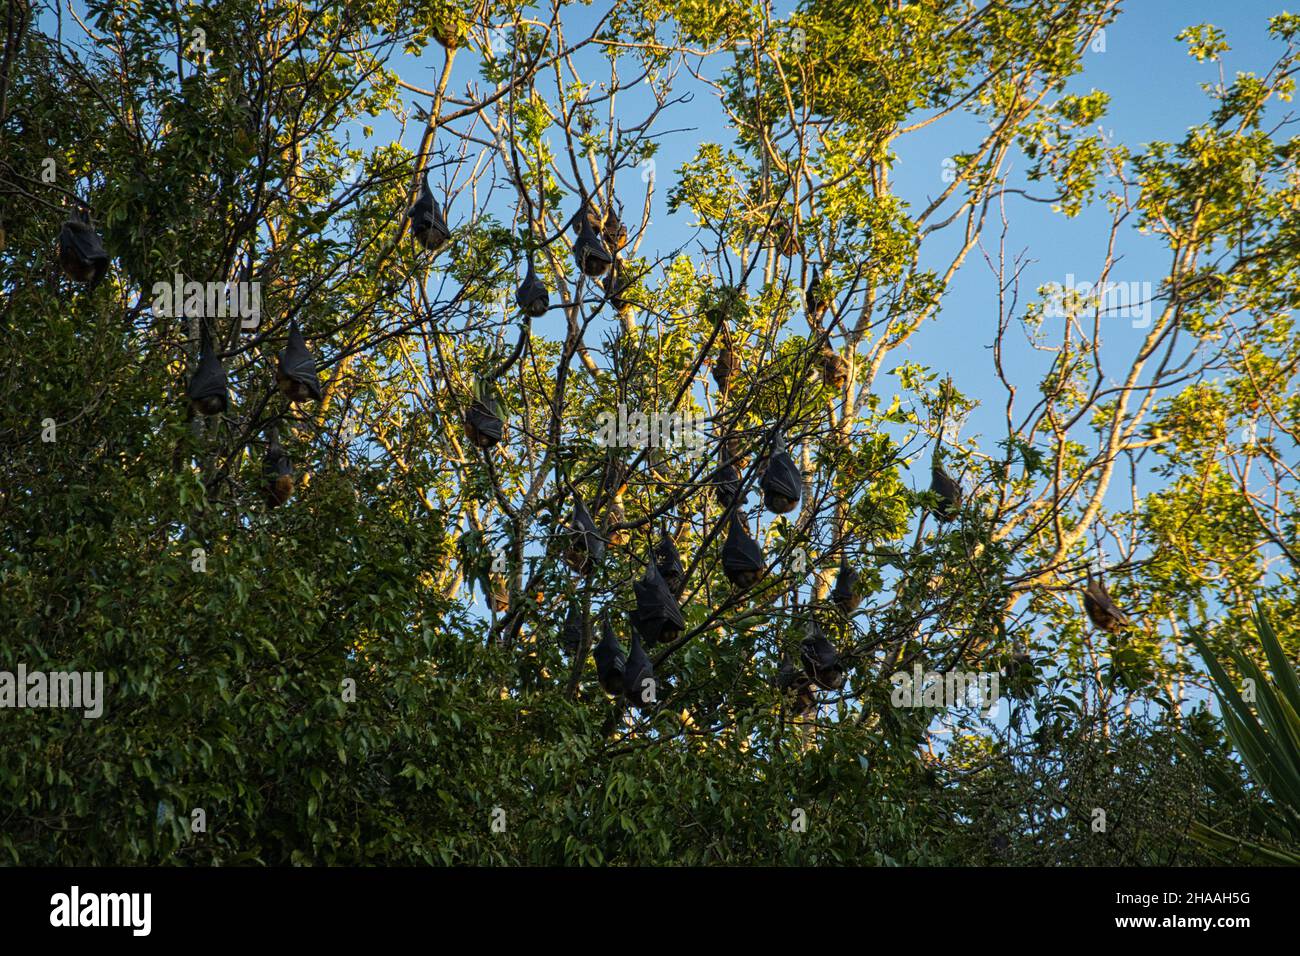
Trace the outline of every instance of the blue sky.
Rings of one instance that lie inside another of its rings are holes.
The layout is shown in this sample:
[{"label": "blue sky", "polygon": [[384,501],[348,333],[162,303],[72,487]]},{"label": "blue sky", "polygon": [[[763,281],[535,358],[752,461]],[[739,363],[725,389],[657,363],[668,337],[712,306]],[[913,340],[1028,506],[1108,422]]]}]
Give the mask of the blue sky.
[{"label": "blue sky", "polygon": [[[1224,30],[1234,50],[1225,55],[1224,70],[1229,81],[1237,70],[1264,73],[1282,47],[1267,37],[1267,17],[1281,9],[1255,0],[1238,4],[1145,0],[1133,4],[1106,30],[1104,51],[1088,51],[1084,71],[1069,84],[1071,94],[1100,90],[1110,95],[1110,106],[1101,124],[1110,140],[1140,154],[1151,141],[1179,141],[1190,126],[1204,122],[1214,104],[1200,85],[1219,81],[1219,65],[1194,61],[1175,37],[1186,26],[1209,21]],[[950,286],[939,321],[925,326],[899,354],[953,372],[960,389],[990,403],[972,416],[968,430],[983,434],[982,448],[988,452],[1001,431],[1003,393],[993,379],[991,347],[997,305],[995,280],[980,254],[973,252]],[[1021,283],[1021,310],[1038,287],[1046,284],[1095,280],[1104,260],[1111,214],[1102,204],[1093,204],[1072,220],[1046,206],[1010,196],[1007,203],[1009,230],[1006,244],[1008,259],[1022,253],[1030,260]],[[950,132],[937,129],[925,140],[917,136],[900,149],[905,158],[894,171],[900,193],[916,201],[940,190],[939,169]],[[1123,283],[1148,283],[1156,289],[1168,267],[1168,255],[1160,241],[1138,234],[1130,219],[1120,237],[1113,280]],[[1127,365],[1118,359],[1138,348],[1145,333],[1127,318],[1115,317],[1103,323],[1103,351],[1109,367],[1123,373]],[[1012,333],[1009,370],[1022,386],[1034,383],[1043,362],[1026,347],[1014,348],[1024,337]],[[1029,164],[1023,156],[1012,156],[1012,184],[1040,196],[1050,193],[1050,183],[1032,183],[1019,179]],[[984,235],[987,248],[996,255],[1001,225],[994,213]]]}]

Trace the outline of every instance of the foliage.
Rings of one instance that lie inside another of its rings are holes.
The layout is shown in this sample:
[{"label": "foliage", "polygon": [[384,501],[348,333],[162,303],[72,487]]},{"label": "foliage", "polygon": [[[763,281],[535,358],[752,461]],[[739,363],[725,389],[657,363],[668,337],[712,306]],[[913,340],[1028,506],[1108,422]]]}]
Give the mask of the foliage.
[{"label": "foliage", "polygon": [[[1293,849],[1300,844],[1300,683],[1294,666],[1287,658],[1264,610],[1258,609],[1255,620],[1258,636],[1273,675],[1271,681],[1251,658],[1237,650],[1229,650],[1228,657],[1237,680],[1195,632],[1191,635],[1214,680],[1214,690],[1222,708],[1224,726],[1255,786],[1268,797],[1269,802],[1258,808],[1250,821],[1260,836],[1247,840],[1228,834],[1223,826],[1200,825],[1194,831],[1197,838],[1230,859],[1244,852],[1249,859],[1271,863],[1300,864],[1300,855]],[[1236,797],[1241,789],[1238,781],[1216,775],[1214,785],[1225,796]],[[1187,750],[1195,753],[1196,743],[1185,735],[1179,738]]]}]

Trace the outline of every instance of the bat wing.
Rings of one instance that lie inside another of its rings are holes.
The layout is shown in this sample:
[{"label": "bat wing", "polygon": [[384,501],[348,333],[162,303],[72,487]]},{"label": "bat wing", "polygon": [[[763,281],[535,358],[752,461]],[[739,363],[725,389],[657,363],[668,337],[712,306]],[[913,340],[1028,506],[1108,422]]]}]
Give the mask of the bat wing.
[{"label": "bat wing", "polygon": [[220,395],[224,397],[227,392],[227,383],[225,371],[219,359],[213,353],[207,353],[200,360],[199,365],[190,381],[186,396],[191,400],[199,400]]},{"label": "bat wing", "polygon": [[407,214],[414,228],[426,228],[432,225],[432,220],[435,203],[433,195],[428,183],[426,174],[418,200],[410,207]]},{"label": "bat wing", "polygon": [[61,245],[69,249],[85,263],[108,263],[108,256],[98,235],[91,226],[79,222],[69,221],[64,223],[60,238]]},{"label": "bat wing", "polygon": [[626,658],[623,669],[625,692],[629,698],[640,701],[645,679],[653,679],[653,668],[642,647],[640,639],[634,632],[630,651]]},{"label": "bat wing", "polygon": [[571,605],[562,630],[562,642],[565,648],[572,653],[576,651],[581,645],[583,634],[585,630],[585,625],[579,604],[575,602]]},{"label": "bat wing", "polygon": [[962,494],[960,486],[945,472],[940,469],[933,469],[931,489],[946,501],[954,505],[960,504]]},{"label": "bat wing", "polygon": [[573,516],[573,524],[580,537],[582,546],[595,561],[601,560],[605,552],[605,541],[600,535],[594,521],[580,498],[575,505]]},{"label": "bat wing", "polygon": [[685,580],[685,570],[673,540],[665,534],[657,544],[654,555],[654,560],[658,570],[671,592]]},{"label": "bat wing", "polygon": [[321,391],[319,385],[319,375],[316,360],[307,346],[300,330],[295,322],[290,325],[288,340],[285,348],[279,355],[280,372],[286,377],[304,386],[315,401],[321,400]]},{"label": "bat wing", "polygon": [[103,280],[108,268],[109,258],[100,238],[90,225],[70,219],[62,227],[59,241],[61,251],[78,261],[93,268],[93,274],[88,288],[93,289]]},{"label": "bat wing", "polygon": [[292,474],[292,464],[287,454],[280,449],[268,450],[263,462],[263,473],[265,478],[273,480],[279,477]]},{"label": "bat wing", "polygon": [[773,456],[764,475],[764,490],[776,492],[788,498],[798,499],[801,492],[802,478],[801,473],[788,453],[782,452]]},{"label": "bat wing", "polygon": [[855,588],[860,576],[856,570],[842,562],[835,586],[832,592],[832,600],[842,605],[852,602],[855,596]]},{"label": "bat wing", "polygon": [[431,206],[426,206],[421,203],[414,205],[408,214],[411,221],[412,227],[415,231],[427,230],[432,228],[434,224],[432,210]]},{"label": "bat wing", "polygon": [[1131,621],[1125,612],[1111,598],[1103,582],[1095,579],[1090,581],[1085,591],[1085,609],[1096,624],[1104,629],[1124,627],[1131,625]]},{"label": "bat wing", "polygon": [[616,676],[621,677],[625,670],[627,656],[615,637],[611,628],[606,623],[601,642],[593,649],[593,656],[597,666],[598,676],[603,684],[612,681]]},{"label": "bat wing", "polygon": [[720,467],[715,474],[714,479],[719,497],[724,499],[724,503],[728,502],[739,493],[739,477],[734,466],[727,464]]},{"label": "bat wing", "polygon": [[801,648],[804,660],[820,670],[832,667],[837,663],[838,655],[833,645],[821,634],[807,636],[802,643]]},{"label": "bat wing", "polygon": [[583,228],[582,232],[573,247],[574,256],[581,270],[588,275],[602,275],[612,264],[612,258],[588,222]]},{"label": "bat wing", "polygon": [[733,531],[724,545],[722,552],[722,562],[725,570],[741,572],[755,572],[764,568],[761,550],[755,541],[745,533],[738,534]]},{"label": "bat wing", "polygon": [[439,235],[444,240],[450,237],[450,230],[447,223],[444,211],[439,206],[436,201],[433,201],[431,213],[432,227]]},{"label": "bat wing", "polygon": [[494,414],[482,402],[475,402],[467,413],[471,423],[478,432],[494,443],[500,441],[504,433],[504,424],[500,418]]},{"label": "bat wing", "polygon": [[313,400],[320,401],[322,397],[316,363],[309,354],[295,356],[286,354],[282,359],[281,368],[284,375],[305,387]]},{"label": "bat wing", "polygon": [[833,645],[822,634],[818,633],[806,637],[801,646],[801,654],[808,676],[818,684],[828,689],[838,689],[843,683],[843,672],[839,665],[839,655]]},{"label": "bat wing", "polygon": [[106,257],[95,262],[95,271],[92,279],[89,285],[89,289],[93,289],[98,286],[105,276],[108,269],[108,259]]},{"label": "bat wing", "polygon": [[527,314],[536,317],[544,313],[549,307],[549,293],[545,286],[536,275],[532,265],[516,293],[516,304]]},{"label": "bat wing", "polygon": [[645,579],[634,583],[634,592],[636,597],[638,620],[648,626],[648,632],[657,638],[662,637],[663,631],[681,631],[685,624],[680,608],[676,600],[653,561],[648,567]]}]

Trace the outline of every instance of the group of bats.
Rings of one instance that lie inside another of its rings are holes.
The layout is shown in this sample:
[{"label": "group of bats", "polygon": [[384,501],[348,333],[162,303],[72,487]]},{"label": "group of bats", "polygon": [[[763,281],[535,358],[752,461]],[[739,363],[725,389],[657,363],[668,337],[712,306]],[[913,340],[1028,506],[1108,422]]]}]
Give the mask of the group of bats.
[{"label": "group of bats", "polygon": [[[635,583],[630,647],[625,650],[614,634],[607,607],[601,616],[601,639],[592,649],[601,688],[643,712],[659,706],[653,667],[645,649],[674,641],[686,628],[679,602],[686,582],[685,569],[673,539],[665,534],[650,552],[643,577]],[[728,523],[720,560],[725,577],[739,590],[751,588],[767,573],[763,551],[739,516],[744,497],[734,454],[726,444],[712,482]],[[587,203],[573,221],[577,237],[571,249],[579,271],[593,280],[603,278],[606,297],[621,311],[626,304],[619,296],[626,286],[618,253],[627,242],[627,231],[612,210],[602,218]],[[775,681],[800,716],[816,710],[815,690],[839,691],[846,681],[846,665],[816,620],[809,622],[800,648],[801,668],[784,658]],[[70,279],[94,288],[106,274],[110,259],[84,207],[64,222],[59,239],[59,263]],[[296,322],[291,320],[286,347],[277,355],[276,378],[279,390],[293,406],[322,398],[318,365]],[[803,477],[776,428],[758,483],[766,510],[784,515],[799,506]],[[186,390],[191,415],[218,416],[227,410],[229,385],[205,322],[201,322],[200,358]],[[563,559],[577,574],[590,574],[604,558],[606,541],[576,489]],[[414,241],[430,252],[440,251],[452,238],[447,221],[429,186],[427,171],[418,198],[406,213]],[[464,418],[465,435],[475,447],[488,451],[505,435],[505,416],[491,389],[483,389],[467,406]],[[272,427],[263,463],[264,495],[268,508],[285,504],[295,492],[292,463]],[[1130,626],[1130,619],[1112,600],[1100,576],[1088,573],[1084,607],[1093,624],[1108,634]],[[960,516],[962,487],[935,460],[930,488],[936,503],[931,512],[945,525]],[[549,293],[529,258],[527,272],[516,292],[516,305],[529,318],[541,317],[550,308]],[[859,607],[858,574],[843,555],[830,601],[846,618]],[[571,654],[582,648],[590,626],[575,600],[562,627],[561,642]],[[848,377],[848,363],[828,347],[821,354],[822,378],[832,387],[842,386]],[[724,392],[739,365],[726,336],[713,365],[713,376]],[[804,296],[812,322],[828,308],[816,266]]]},{"label": "group of bats", "polygon": [[[83,208],[76,211],[62,226],[58,246],[59,263],[68,277],[93,289],[102,281],[108,269],[109,257],[101,239],[90,224],[89,213]],[[296,321],[291,321],[286,346],[277,356],[276,383],[289,402],[295,405],[322,399],[317,361],[308,348]],[[201,321],[200,351],[196,368],[188,383],[186,393],[191,415],[211,416],[223,414],[228,406],[228,384],[225,369],[213,345],[207,321]],[[263,462],[264,490],[268,507],[285,504],[294,494],[293,462],[278,441],[278,432],[272,428]]]}]

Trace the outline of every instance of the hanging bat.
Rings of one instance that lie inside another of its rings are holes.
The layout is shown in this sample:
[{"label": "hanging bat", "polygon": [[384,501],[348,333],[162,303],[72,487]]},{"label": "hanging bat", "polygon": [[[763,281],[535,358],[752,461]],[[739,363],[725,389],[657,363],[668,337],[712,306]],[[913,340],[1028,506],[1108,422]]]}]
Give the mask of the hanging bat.
[{"label": "hanging bat", "polygon": [[607,272],[603,281],[603,288],[606,298],[615,309],[620,314],[631,308],[634,303],[624,298],[623,294],[633,285],[634,280],[627,277],[623,260],[616,256],[613,264]]},{"label": "hanging bat", "polygon": [[759,545],[749,534],[737,512],[732,510],[728,535],[721,552],[721,561],[724,573],[731,584],[740,589],[751,587],[762,577],[766,570],[763,554]]},{"label": "hanging bat", "polygon": [[760,482],[760,487],[763,492],[765,508],[776,514],[784,514],[794,509],[799,503],[802,487],[802,476],[793,459],[786,450],[783,438],[778,432],[775,438],[772,452]]},{"label": "hanging bat", "polygon": [[612,253],[617,254],[628,244],[628,231],[611,204],[607,212],[600,234],[607,247]]},{"label": "hanging bat", "polygon": [[575,599],[570,602],[569,607],[561,633],[561,643],[564,650],[571,656],[577,653],[581,648],[587,625],[587,621],[581,606],[581,601]]},{"label": "hanging bat", "polygon": [[423,182],[420,196],[407,213],[411,223],[413,237],[421,246],[431,252],[438,252],[450,239],[450,232],[446,220],[433,195],[428,182],[428,170],[423,174]]},{"label": "hanging bat", "polygon": [[537,318],[543,316],[550,307],[548,289],[536,274],[531,257],[526,275],[516,292],[516,303],[524,314],[531,318]]},{"label": "hanging bat", "polygon": [[746,460],[741,445],[738,439],[733,436],[726,439],[722,442],[722,448],[725,456],[737,469],[744,469]]},{"label": "hanging bat", "polygon": [[598,679],[602,688],[612,697],[620,695],[624,688],[624,676],[627,659],[627,655],[616,637],[607,617],[603,617],[601,625],[602,631],[602,639],[593,649],[593,655],[596,664]]},{"label": "hanging bat", "polygon": [[774,247],[779,255],[788,258],[792,258],[800,253],[800,245],[792,227],[787,219],[781,217],[774,222],[772,232],[774,239]]},{"label": "hanging bat", "polygon": [[580,496],[575,495],[575,503],[570,522],[570,547],[562,554],[565,561],[571,569],[580,574],[589,574],[604,557],[606,546],[606,542],[600,535],[596,525]]},{"label": "hanging bat", "polygon": [[627,464],[620,458],[616,457],[616,450],[605,461],[603,468],[598,492],[594,504],[597,513],[603,513],[603,523],[608,533],[608,542],[613,545],[620,546],[626,543],[628,538],[626,529],[616,529],[612,527],[626,521],[626,514],[624,506],[624,494],[626,490],[629,470]]},{"label": "hanging bat", "polygon": [[241,155],[251,157],[256,151],[260,130],[260,112],[252,96],[246,91],[240,90],[234,98],[234,106],[237,119],[234,131],[234,141]]},{"label": "hanging bat", "polygon": [[801,646],[801,656],[805,672],[809,679],[820,687],[827,690],[838,690],[844,685],[846,676],[838,653],[833,644],[827,639],[819,626],[814,622],[808,622]]},{"label": "hanging bat", "polygon": [[726,392],[738,368],[739,363],[733,351],[728,343],[724,342],[713,362],[711,374],[720,391]]},{"label": "hanging bat", "polygon": [[939,464],[935,463],[932,467],[932,480],[930,489],[939,499],[939,503],[933,512],[940,523],[948,523],[958,516],[962,501],[962,490],[960,486]]},{"label": "hanging bat", "polygon": [[296,320],[290,322],[286,347],[279,353],[276,374],[278,387],[291,403],[297,404],[310,400],[319,402],[322,397],[316,360],[308,348]]},{"label": "hanging bat", "polygon": [[747,493],[744,499],[740,499],[740,476],[735,468],[728,459],[715,471],[712,480],[719,503],[725,508],[744,505],[747,501]]},{"label": "hanging bat", "polygon": [[588,220],[584,220],[580,234],[573,246],[573,254],[577,265],[581,272],[589,277],[596,278],[603,276],[612,265],[613,261],[610,254]]},{"label": "hanging bat", "polygon": [[804,718],[816,710],[815,687],[810,679],[804,674],[788,659],[783,659],[776,678],[776,686],[779,692],[787,698],[795,715]]},{"label": "hanging bat", "polygon": [[623,691],[628,703],[643,713],[653,709],[657,703],[654,673],[651,663],[643,649],[640,635],[633,629],[630,649],[624,665],[623,680]]},{"label": "hanging bat", "polygon": [[610,498],[620,496],[627,490],[630,469],[626,461],[622,459],[620,450],[614,448],[609,451],[603,466],[597,498],[598,511]]},{"label": "hanging bat", "polygon": [[572,217],[569,224],[576,238],[583,233],[584,224],[589,225],[593,232],[599,235],[604,230],[604,219],[590,200],[583,202],[582,209]]},{"label": "hanging bat", "polygon": [[509,610],[510,604],[509,590],[503,575],[495,574],[490,576],[490,589],[488,595],[488,603],[492,610],[499,614],[503,614]]},{"label": "hanging bat", "polygon": [[686,572],[679,552],[673,540],[668,534],[663,534],[655,547],[653,558],[655,565],[671,593],[675,596],[680,596],[686,581]]},{"label": "hanging bat", "polygon": [[99,236],[91,226],[88,210],[82,209],[74,213],[62,226],[58,242],[58,257],[60,265],[69,278],[76,282],[89,283],[89,289],[93,290],[102,280],[107,271],[109,259]]},{"label": "hanging bat", "polygon": [[500,412],[500,407],[494,398],[489,397],[485,399],[476,398],[467,409],[465,415],[465,432],[468,439],[475,447],[486,450],[496,445],[504,437],[505,425]]},{"label": "hanging bat", "polygon": [[842,554],[836,583],[830,594],[831,600],[847,617],[861,604],[862,597],[857,593],[857,585],[859,578],[859,574],[848,562],[847,554]]},{"label": "hanging bat", "polygon": [[287,503],[294,494],[295,486],[291,461],[288,455],[279,444],[278,438],[273,431],[263,461],[262,469],[265,482],[265,500],[269,508],[274,508]]},{"label": "hanging bat", "polygon": [[187,386],[187,395],[192,413],[208,416],[225,413],[228,403],[228,390],[225,370],[213,347],[206,322],[202,322],[199,363]]},{"label": "hanging bat", "polygon": [[1087,576],[1087,583],[1084,592],[1084,606],[1090,620],[1099,629],[1108,633],[1114,633],[1130,626],[1132,622],[1127,615],[1112,599],[1099,572],[1095,579],[1089,569]]},{"label": "hanging bat", "polygon": [[461,46],[468,29],[468,24],[464,13],[456,3],[443,5],[431,27],[431,31],[436,41],[446,50],[454,50]]},{"label": "hanging bat", "polygon": [[821,374],[823,382],[830,388],[837,391],[841,390],[847,383],[849,375],[849,363],[830,347],[824,347],[821,352]]},{"label": "hanging bat", "polygon": [[822,317],[827,310],[828,304],[824,296],[818,268],[814,265],[805,293],[806,316],[810,327],[818,325]]},{"label": "hanging bat", "polygon": [[615,493],[603,512],[603,522],[608,544],[618,547],[626,544],[628,540],[627,529],[614,527],[626,522],[626,515],[622,493]]},{"label": "hanging bat", "polygon": [[634,619],[638,630],[645,638],[646,643],[651,646],[662,641],[671,641],[685,629],[684,619],[677,601],[657,567],[651,554],[642,579],[633,585],[636,604]]}]

